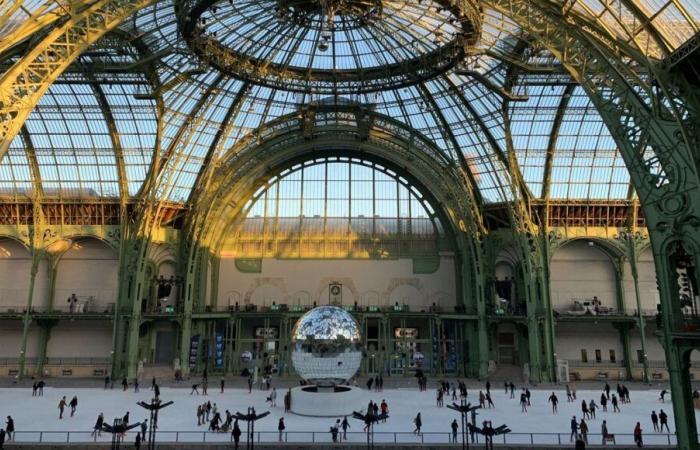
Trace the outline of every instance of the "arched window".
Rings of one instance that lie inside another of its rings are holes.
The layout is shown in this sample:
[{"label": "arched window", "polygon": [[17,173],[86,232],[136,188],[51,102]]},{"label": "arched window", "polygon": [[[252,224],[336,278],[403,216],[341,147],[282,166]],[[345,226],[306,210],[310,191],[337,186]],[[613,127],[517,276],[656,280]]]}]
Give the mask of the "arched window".
[{"label": "arched window", "polygon": [[258,190],[246,206],[244,220],[238,231],[235,247],[236,257],[319,258],[344,258],[377,259],[437,255],[439,238],[443,235],[443,229],[435,212],[421,192],[406,179],[392,170],[374,162],[348,157],[330,157],[311,160],[295,165],[272,177]]}]

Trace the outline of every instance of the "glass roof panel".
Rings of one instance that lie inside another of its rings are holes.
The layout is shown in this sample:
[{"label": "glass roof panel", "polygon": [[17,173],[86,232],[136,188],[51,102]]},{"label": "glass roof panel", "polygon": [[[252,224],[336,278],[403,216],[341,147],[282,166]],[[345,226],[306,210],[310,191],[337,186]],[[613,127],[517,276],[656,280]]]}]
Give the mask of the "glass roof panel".
[{"label": "glass roof panel", "polygon": [[92,87],[88,84],[68,83],[54,83],[43,97],[26,122],[36,153],[45,196],[80,197],[119,197],[119,183],[113,146],[102,110],[99,105]]},{"label": "glass roof panel", "polygon": [[4,197],[11,196],[21,200],[25,200],[33,197],[33,181],[23,137],[19,135],[14,138],[6,155],[0,163],[0,196]]}]

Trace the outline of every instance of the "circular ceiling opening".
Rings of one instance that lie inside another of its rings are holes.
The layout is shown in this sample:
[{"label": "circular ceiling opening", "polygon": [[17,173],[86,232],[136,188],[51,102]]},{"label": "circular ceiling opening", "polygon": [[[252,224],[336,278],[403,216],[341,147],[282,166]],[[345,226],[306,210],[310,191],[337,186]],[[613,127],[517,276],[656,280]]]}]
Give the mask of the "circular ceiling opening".
[{"label": "circular ceiling opening", "polygon": [[206,63],[231,76],[264,85],[297,91],[333,94],[360,93],[409,85],[435,76],[448,70],[464,57],[476,43],[481,32],[482,16],[477,0],[395,0],[186,0],[180,3],[180,28],[190,48]]}]

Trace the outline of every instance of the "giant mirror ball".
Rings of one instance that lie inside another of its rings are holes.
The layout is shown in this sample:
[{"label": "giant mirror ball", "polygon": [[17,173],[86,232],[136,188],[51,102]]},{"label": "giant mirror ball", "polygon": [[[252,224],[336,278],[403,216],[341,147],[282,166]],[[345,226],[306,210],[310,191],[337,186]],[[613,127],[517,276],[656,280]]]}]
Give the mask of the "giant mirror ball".
[{"label": "giant mirror ball", "polygon": [[296,323],[292,331],[292,362],[295,369],[302,378],[319,386],[331,386],[344,383],[356,374],[360,366],[362,355],[358,323],[350,313],[339,307],[330,305],[316,307],[303,315]]}]

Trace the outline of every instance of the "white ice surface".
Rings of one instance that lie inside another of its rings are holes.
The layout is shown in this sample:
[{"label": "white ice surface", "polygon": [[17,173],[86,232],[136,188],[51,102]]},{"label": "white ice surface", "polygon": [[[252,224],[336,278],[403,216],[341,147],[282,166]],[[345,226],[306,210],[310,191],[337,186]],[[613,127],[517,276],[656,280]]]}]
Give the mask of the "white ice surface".
[{"label": "white ice surface", "polygon": [[[123,392],[115,387],[114,391],[91,388],[45,388],[43,397],[32,397],[30,388],[0,388],[0,417],[10,415],[14,418],[19,440],[37,440],[39,435],[23,433],[30,431],[78,431],[86,434],[71,434],[71,440],[87,440],[99,412],[103,412],[108,422],[130,410],[131,423],[146,419],[149,414],[135,403],[141,400],[149,401],[152,393],[149,386],[137,393],[131,391]],[[163,401],[173,400],[175,404],[162,411],[159,421],[160,441],[174,440],[174,431],[181,432],[179,440],[200,440],[207,426],[196,426],[196,405],[208,401],[216,402],[224,418],[224,410],[245,412],[248,406],[254,406],[258,413],[270,410],[271,414],[257,423],[255,430],[262,432],[261,439],[267,441],[275,440],[278,421],[283,415],[288,432],[320,432],[312,439],[326,441],[330,439],[329,428],[336,421],[331,418],[312,418],[283,413],[284,390],[278,391],[277,408],[271,408],[265,401],[268,392],[255,390],[250,394],[240,389],[227,389],[223,395],[212,384],[209,396],[191,395],[189,387],[160,389]],[[515,399],[509,399],[502,388],[491,389],[496,408],[479,410],[478,422],[492,420],[494,427],[506,423],[514,433],[508,437],[508,442],[530,442],[530,437],[516,433],[563,433],[562,439],[567,443],[571,416],[581,417],[581,399],[594,399],[599,404],[600,391],[579,390],[577,402],[567,403],[563,389],[556,391],[560,401],[558,414],[553,414],[547,400],[552,390],[532,390],[532,405],[527,414],[520,413],[518,390]],[[423,392],[406,388],[402,389],[386,389],[380,393],[363,389],[362,403],[355,406],[357,410],[363,410],[370,399],[379,402],[386,398],[390,416],[387,422],[376,425],[375,432],[408,432],[397,439],[409,443],[418,439],[411,434],[415,413],[422,412],[424,441],[447,442],[451,421],[459,415],[450,409],[435,407],[435,389]],[[631,404],[620,404],[622,413],[597,411],[597,420],[588,421],[591,441],[598,443],[601,424],[605,418],[611,433],[631,434],[637,421],[641,421],[646,443],[665,443],[667,438],[663,436],[653,436],[650,411],[663,409],[669,416],[669,426],[674,429],[672,404],[668,395],[664,405],[659,400],[659,390],[631,391]],[[63,395],[69,400],[76,394],[79,400],[77,415],[71,418],[67,407],[63,420],[58,420],[57,404]],[[311,441],[311,433],[299,434],[289,433],[288,440]],[[65,441],[65,434],[48,434],[42,435],[43,440]],[[557,436],[535,436],[535,443],[557,442]],[[206,440],[229,440],[228,435],[207,433]],[[350,418],[353,433],[361,431],[363,424]],[[468,400],[474,402],[478,397],[478,390],[470,389]],[[393,435],[377,435],[376,441],[393,440]],[[618,441],[630,442],[631,438],[619,436]],[[351,440],[362,440],[365,436],[357,434]],[[136,434],[135,430],[127,438],[130,442]],[[182,433],[198,430],[198,434]],[[430,432],[441,432],[437,436]]]}]

